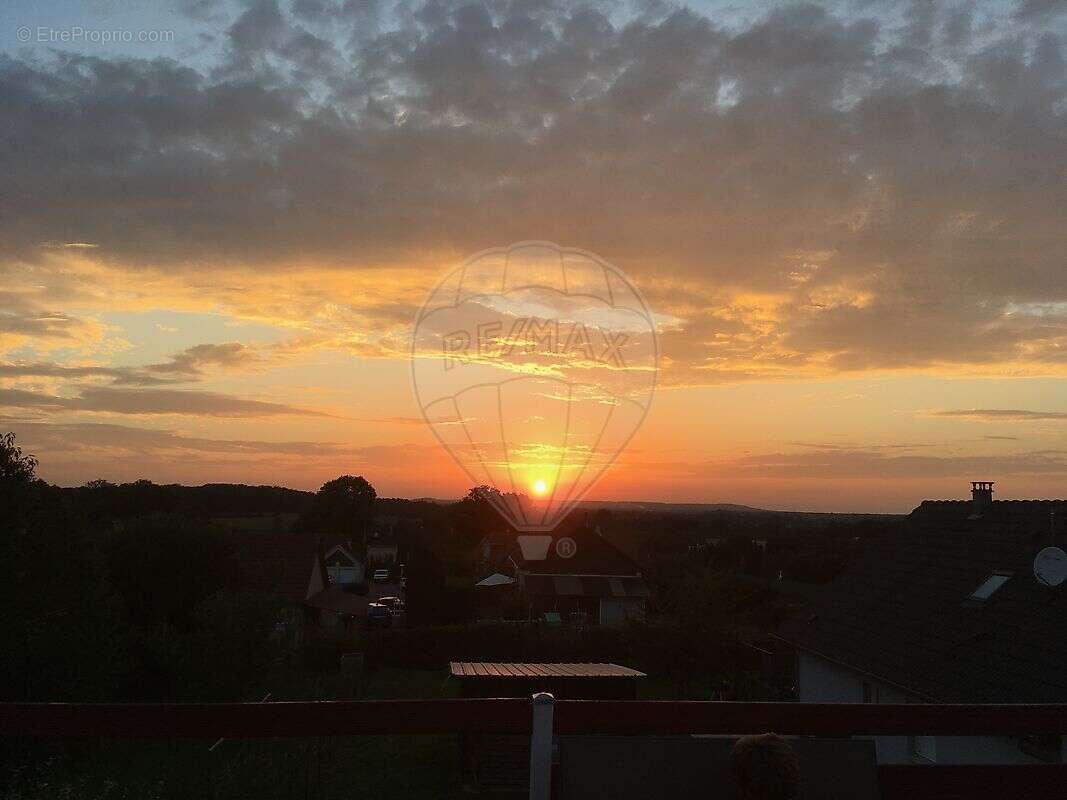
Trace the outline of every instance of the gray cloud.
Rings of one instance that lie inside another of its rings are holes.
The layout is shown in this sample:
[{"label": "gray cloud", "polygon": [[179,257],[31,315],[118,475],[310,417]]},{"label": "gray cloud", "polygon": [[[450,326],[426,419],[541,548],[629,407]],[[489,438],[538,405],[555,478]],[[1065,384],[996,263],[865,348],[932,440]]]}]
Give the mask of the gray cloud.
[{"label": "gray cloud", "polygon": [[64,366],[49,362],[33,362],[29,363],[10,363],[0,364],[0,377],[49,377],[66,378],[105,377],[118,380],[127,376],[128,372],[124,368],[101,367],[96,366],[78,367]]},{"label": "gray cloud", "polygon": [[1067,420],[1067,412],[1002,409],[973,409],[969,410],[946,410],[932,412],[932,416],[961,418],[992,421],[1040,421],[1044,420],[1061,421]]},{"label": "gray cloud", "polygon": [[50,452],[62,452],[119,448],[132,452],[145,454],[166,450],[176,450],[241,455],[273,454],[295,456],[317,456],[343,454],[347,452],[345,447],[333,443],[294,441],[272,442],[256,440],[226,440],[187,436],[170,430],[141,428],[124,425],[100,423],[40,423],[8,418],[0,421],[5,426],[17,430],[30,446]]},{"label": "gray cloud", "polygon": [[244,399],[212,392],[159,389],[130,389],[93,386],[82,388],[76,397],[65,397],[18,389],[0,389],[0,407],[25,408],[48,412],[70,411],[101,412],[136,415],[178,414],[199,416],[240,418],[285,415],[299,415],[322,416],[321,412],[276,403]]},{"label": "gray cloud", "polygon": [[87,378],[107,378],[117,385],[151,385],[171,383],[185,380],[181,378],[164,378],[147,374],[135,368],[94,366],[66,366],[50,362],[21,362],[17,363],[0,363],[0,377],[14,378],[35,377],[44,377],[77,380]]},{"label": "gray cloud", "polygon": [[[735,31],[691,10],[662,8],[626,19],[612,3],[586,5],[436,2],[362,5],[301,0],[292,7],[256,1],[228,28],[225,60],[206,73],[165,61],[111,60],[62,53],[37,61],[0,57],[0,97],[10,129],[0,159],[6,185],[0,203],[6,234],[0,258],[42,264],[44,242],[93,242],[93,256],[132,271],[149,267],[189,272],[320,263],[348,267],[428,261],[535,236],[593,249],[624,267],[650,289],[675,276],[720,291],[706,306],[689,308],[689,328],[667,341],[668,383],[780,374],[814,365],[836,370],[1031,363],[1062,370],[1067,334],[1065,264],[1067,64],[1058,4],[1035,0],[1019,3],[1016,22],[989,23],[990,8],[945,9],[923,1],[906,6],[901,27],[808,4],[781,8]],[[748,292],[782,298],[773,319],[734,314],[714,344],[691,334],[710,329],[730,297]],[[5,324],[62,335],[73,320],[23,316]],[[667,306],[682,302],[678,289],[662,293]],[[1052,304],[1057,313],[1033,314],[1034,303]],[[189,3],[189,14],[204,16],[204,4]],[[369,313],[371,324],[397,324]]]},{"label": "gray cloud", "polygon": [[439,461],[440,449],[435,445],[404,444],[363,447],[336,442],[310,441],[274,441],[206,438],[190,436],[166,429],[143,428],[126,425],[84,422],[72,423],[46,423],[0,417],[0,427],[17,431],[27,448],[42,452],[99,451],[118,448],[133,454],[156,454],[166,451],[181,451],[211,454],[254,455],[273,455],[299,457],[344,457],[354,461],[402,465],[410,464],[409,457]]},{"label": "gray cloud", "polygon": [[[73,380],[88,378],[109,378],[114,385],[147,386],[198,381],[205,377],[205,369],[237,370],[264,365],[268,360],[259,350],[239,342],[203,344],[186,348],[164,362],[136,367],[70,366],[49,362],[24,362],[0,363],[0,377],[49,377]],[[282,343],[271,348],[272,352],[284,352],[292,343]]]},{"label": "gray cloud", "polygon": [[265,360],[256,350],[239,342],[230,342],[219,344],[202,344],[190,347],[173,356],[169,361],[144,367],[145,371],[152,373],[175,374],[187,380],[192,380],[201,377],[205,367],[228,369],[241,368],[261,364]]},{"label": "gray cloud", "polygon": [[407,475],[413,462],[444,470],[447,457],[436,445],[403,444],[372,446],[360,446],[339,442],[309,441],[267,441],[252,439],[218,439],[192,436],[172,430],[136,427],[131,425],[83,422],[63,423],[33,421],[11,417],[0,417],[0,430],[16,430],[20,445],[42,459],[41,474],[48,480],[72,486],[99,477],[120,481],[148,477],[163,481],[202,482],[209,479],[232,480],[234,464],[240,463],[242,473],[267,482],[276,482],[281,469],[293,484],[311,488],[355,464],[373,465],[377,473],[389,469]]},{"label": "gray cloud", "polygon": [[[41,340],[56,340],[71,341],[86,333],[89,326],[82,320],[60,310],[43,306],[36,297],[22,293],[0,290],[0,342],[5,334],[21,337],[30,337]],[[5,271],[0,264],[0,277],[4,276]]]},{"label": "gray cloud", "polygon": [[1038,451],[1001,455],[892,455],[884,451],[859,448],[853,450],[826,449],[815,452],[765,454],[749,456],[722,463],[704,466],[704,470],[728,472],[733,477],[839,479],[911,479],[956,477],[967,479],[974,475],[1067,475],[1067,451]]},{"label": "gray cloud", "polygon": [[1063,14],[1067,11],[1062,0],[1019,0],[1016,10],[1016,17],[1025,20],[1032,19],[1043,20],[1057,14]]}]

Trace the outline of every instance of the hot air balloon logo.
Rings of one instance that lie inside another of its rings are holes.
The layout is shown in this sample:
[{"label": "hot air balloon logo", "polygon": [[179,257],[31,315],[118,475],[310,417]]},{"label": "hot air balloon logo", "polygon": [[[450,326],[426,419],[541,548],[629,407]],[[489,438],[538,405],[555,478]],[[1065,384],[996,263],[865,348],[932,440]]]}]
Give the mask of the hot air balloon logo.
[{"label": "hot air balloon logo", "polygon": [[480,252],[447,274],[430,295],[416,318],[411,359],[415,395],[426,422],[468,477],[512,526],[521,531],[551,531],[586,494],[622,452],[647,415],[656,385],[659,352],[654,320],[642,296],[617,268],[588,252],[543,242],[525,242]]}]

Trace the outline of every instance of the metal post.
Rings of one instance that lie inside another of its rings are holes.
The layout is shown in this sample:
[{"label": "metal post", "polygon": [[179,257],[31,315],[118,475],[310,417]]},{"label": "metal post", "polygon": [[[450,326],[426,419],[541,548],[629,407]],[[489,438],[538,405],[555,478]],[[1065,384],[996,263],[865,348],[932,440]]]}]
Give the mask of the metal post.
[{"label": "metal post", "polygon": [[549,693],[537,693],[532,696],[532,724],[530,762],[529,800],[550,800],[553,732],[554,696]]}]

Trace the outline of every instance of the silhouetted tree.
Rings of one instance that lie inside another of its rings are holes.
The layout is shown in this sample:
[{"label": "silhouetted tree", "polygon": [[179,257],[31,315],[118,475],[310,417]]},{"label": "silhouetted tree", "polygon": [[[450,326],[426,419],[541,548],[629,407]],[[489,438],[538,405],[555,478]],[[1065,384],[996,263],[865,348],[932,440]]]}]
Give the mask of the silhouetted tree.
[{"label": "silhouetted tree", "polygon": [[466,495],[449,509],[449,521],[458,544],[465,546],[475,546],[485,535],[504,529],[510,529],[510,525],[491,503],[488,497],[495,496],[502,499],[502,495],[497,490],[487,486],[478,486],[470,489]]},{"label": "silhouetted tree", "polygon": [[96,518],[108,518],[119,519],[165,513],[177,514],[188,517],[210,518],[218,516],[299,513],[306,511],[314,497],[313,493],[271,486],[250,486],[238,484],[207,484],[202,486],[158,485],[144,479],[117,485],[102,479],[95,479],[78,488],[59,489],[61,493],[71,495],[76,503]]},{"label": "silhouetted tree", "polygon": [[99,562],[99,538],[78,508],[56,488],[35,477],[37,459],[22,452],[11,433],[0,436],[0,700],[110,700],[125,681],[123,626],[110,606],[106,578]]},{"label": "silhouetted tree", "polygon": [[14,443],[16,438],[13,431],[0,435],[0,487],[7,489],[13,487],[30,485],[35,479],[35,472],[38,462],[34,456],[23,453],[22,449]]},{"label": "silhouetted tree", "polygon": [[374,509],[377,496],[373,487],[364,477],[344,475],[326,483],[318,490],[308,510],[301,519],[300,527],[305,531],[331,533],[347,537],[362,543],[366,528]]},{"label": "silhouetted tree", "polygon": [[437,532],[418,530],[412,537],[405,567],[408,583],[406,598],[409,622],[415,625],[445,624],[463,621],[469,618],[471,610],[474,560],[472,549],[461,548],[455,537],[442,536]]},{"label": "silhouetted tree", "polygon": [[162,623],[186,631],[193,626],[197,606],[212,595],[236,584],[237,566],[230,548],[221,531],[197,521],[171,515],[160,515],[132,521],[116,533],[107,554],[111,584],[122,601],[125,617],[142,628]]}]

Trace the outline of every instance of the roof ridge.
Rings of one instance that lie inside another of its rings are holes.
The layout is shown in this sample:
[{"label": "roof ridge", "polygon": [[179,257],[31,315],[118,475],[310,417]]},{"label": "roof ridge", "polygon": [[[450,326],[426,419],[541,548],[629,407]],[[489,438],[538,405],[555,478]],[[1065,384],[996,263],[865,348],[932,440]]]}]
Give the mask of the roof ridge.
[{"label": "roof ridge", "polygon": [[[1009,498],[990,501],[995,504],[1054,504],[1067,503],[1067,499],[1057,498]],[[972,500],[962,499],[925,499],[921,501],[920,506],[930,504],[971,504]]]}]

